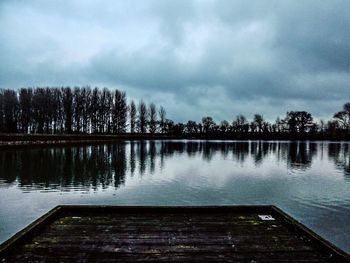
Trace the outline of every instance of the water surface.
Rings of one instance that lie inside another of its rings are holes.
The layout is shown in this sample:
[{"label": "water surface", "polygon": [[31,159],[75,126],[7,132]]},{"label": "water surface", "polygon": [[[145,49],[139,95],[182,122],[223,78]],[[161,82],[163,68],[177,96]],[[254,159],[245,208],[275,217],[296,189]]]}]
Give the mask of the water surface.
[{"label": "water surface", "polygon": [[245,204],[271,204],[276,205],[324,237],[350,253],[350,165],[349,152],[350,144],[346,142],[295,142],[281,141],[273,142],[251,141],[153,141],[136,142],[131,141],[121,143],[74,147],[53,147],[29,149],[0,150],[0,243],[58,204],[155,205],[222,205]]}]

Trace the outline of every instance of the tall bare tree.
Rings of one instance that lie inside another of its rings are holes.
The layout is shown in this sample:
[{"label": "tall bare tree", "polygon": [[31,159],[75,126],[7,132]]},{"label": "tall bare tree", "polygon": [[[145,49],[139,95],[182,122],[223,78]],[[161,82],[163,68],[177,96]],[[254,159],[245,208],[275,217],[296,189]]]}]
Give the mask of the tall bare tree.
[{"label": "tall bare tree", "polygon": [[127,128],[127,118],[128,108],[127,103],[126,96],[125,92],[122,92],[118,90],[115,91],[115,96],[113,112],[113,117],[114,133],[125,133]]},{"label": "tall bare tree", "polygon": [[82,128],[83,133],[89,133],[90,120],[89,117],[89,111],[91,100],[91,91],[90,87],[83,87],[81,90],[82,110],[81,114]]},{"label": "tall bare tree", "polygon": [[11,133],[15,133],[19,130],[17,128],[18,105],[18,98],[16,92],[13,90],[4,90],[3,95],[3,104],[4,124],[4,132]]},{"label": "tall bare tree", "polygon": [[260,134],[263,130],[263,126],[264,120],[263,116],[259,114],[255,114],[254,116],[254,120],[253,120],[255,124],[258,129],[258,130]]},{"label": "tall bare tree", "polygon": [[73,96],[72,91],[70,87],[67,87],[62,89],[63,97],[63,108],[65,123],[65,132],[69,134],[72,133],[73,117]]},{"label": "tall bare tree", "polygon": [[4,90],[0,89],[0,133],[5,132],[5,128],[4,113],[4,107],[3,109],[4,103],[4,94],[3,96]]},{"label": "tall bare tree", "polygon": [[82,127],[82,116],[84,104],[84,100],[81,88],[75,87],[73,91],[73,107],[74,131],[77,133],[81,133]]},{"label": "tall bare tree", "polygon": [[233,120],[232,127],[233,131],[239,133],[244,133],[248,132],[249,128],[249,125],[245,116],[241,115],[238,115],[234,121]]},{"label": "tall bare tree", "polygon": [[151,103],[149,106],[148,112],[149,128],[149,132],[153,134],[156,132],[157,128],[157,114],[156,107],[154,103]]},{"label": "tall bare tree", "polygon": [[33,122],[34,120],[33,130],[37,133],[44,133],[44,131],[46,112],[47,108],[46,107],[46,92],[44,88],[37,88],[34,90],[33,99],[33,104],[32,102],[33,108]]},{"label": "tall bare tree", "polygon": [[19,119],[21,124],[21,132],[26,134],[30,131],[29,130],[32,119],[32,108],[33,90],[29,88],[28,89],[24,88],[21,88],[19,92],[19,109],[20,115]]},{"label": "tall bare tree", "polygon": [[136,121],[137,113],[136,106],[133,100],[132,100],[130,104],[129,110],[130,126],[130,132],[133,133],[136,131],[136,123],[137,119]]},{"label": "tall bare tree", "polygon": [[147,116],[147,108],[145,103],[141,100],[138,107],[138,115],[137,122],[138,132],[142,133],[146,133],[147,131],[147,121],[148,123]]},{"label": "tall bare tree", "polygon": [[166,131],[166,111],[163,106],[161,106],[158,113],[159,115],[159,125],[160,131],[161,133],[165,133]]},{"label": "tall bare tree", "polygon": [[91,97],[89,111],[89,118],[91,122],[91,133],[98,133],[99,125],[99,118],[98,120],[99,115],[100,97],[100,90],[99,92],[98,88],[94,88],[92,92]]}]

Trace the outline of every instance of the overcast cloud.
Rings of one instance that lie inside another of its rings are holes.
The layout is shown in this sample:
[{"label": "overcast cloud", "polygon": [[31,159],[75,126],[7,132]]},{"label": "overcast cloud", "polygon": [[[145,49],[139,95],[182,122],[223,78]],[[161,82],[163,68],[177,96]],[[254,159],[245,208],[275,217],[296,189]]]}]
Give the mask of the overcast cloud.
[{"label": "overcast cloud", "polygon": [[262,113],[268,120],[274,120],[278,115],[284,116],[287,110],[307,110],[317,118],[331,118],[332,114],[340,109],[345,102],[350,100],[350,0],[310,1],[243,1],[222,0],[138,1],[91,1],[83,0],[49,1],[1,0],[0,8],[0,88],[16,88],[32,86],[90,85],[125,90],[129,98],[139,99],[165,106],[169,117],[176,121],[197,120],[206,115],[213,116],[216,121],[224,119],[231,120],[240,112],[250,118],[255,112]]}]

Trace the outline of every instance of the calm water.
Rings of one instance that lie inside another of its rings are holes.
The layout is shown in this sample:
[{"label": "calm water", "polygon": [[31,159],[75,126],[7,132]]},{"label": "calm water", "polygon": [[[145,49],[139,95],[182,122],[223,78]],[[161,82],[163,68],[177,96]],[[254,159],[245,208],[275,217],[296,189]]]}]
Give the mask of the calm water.
[{"label": "calm water", "polygon": [[350,174],[349,143],[314,142],[285,142],[233,141],[229,142],[211,141],[149,141],[147,142],[130,142],[93,146],[44,148],[0,151],[0,242],[4,241],[16,232],[58,204],[105,204],[110,205],[131,204],[154,205],[202,205],[245,204],[275,204],[308,226],[346,251],[350,253]]}]

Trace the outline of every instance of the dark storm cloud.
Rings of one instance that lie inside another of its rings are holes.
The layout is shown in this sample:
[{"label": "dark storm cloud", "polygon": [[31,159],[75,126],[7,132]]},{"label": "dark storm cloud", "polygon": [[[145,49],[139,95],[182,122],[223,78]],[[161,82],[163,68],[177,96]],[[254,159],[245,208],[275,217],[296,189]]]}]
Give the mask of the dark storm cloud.
[{"label": "dark storm cloud", "polygon": [[31,85],[97,85],[123,89],[134,99],[144,98],[166,106],[170,116],[176,120],[198,119],[203,115],[211,115],[217,119],[231,119],[240,112],[249,116],[256,112],[264,113],[266,117],[272,119],[288,110],[307,110],[319,117],[329,118],[345,101],[349,100],[350,66],[350,17],[347,12],[350,8],[350,2],[345,1],[186,1],[74,1],[6,1],[0,3],[0,54],[1,58],[0,73],[0,87],[17,87]]}]

